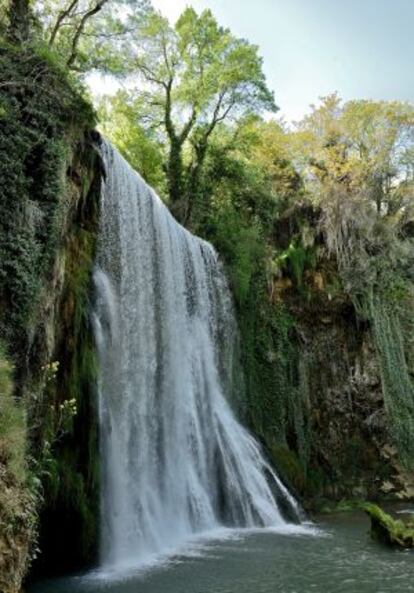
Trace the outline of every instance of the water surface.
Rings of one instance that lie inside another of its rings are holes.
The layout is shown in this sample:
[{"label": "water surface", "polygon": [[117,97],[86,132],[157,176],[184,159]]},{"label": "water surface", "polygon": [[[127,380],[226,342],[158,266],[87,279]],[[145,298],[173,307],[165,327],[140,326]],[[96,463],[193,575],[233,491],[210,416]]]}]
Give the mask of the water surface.
[{"label": "water surface", "polygon": [[405,593],[414,592],[414,553],[391,550],[371,541],[368,534],[369,521],[362,513],[348,514],[323,517],[317,528],[295,533],[280,533],[273,531],[238,531],[224,532],[194,541],[179,553],[167,559],[160,559],[152,566],[126,571],[123,578],[110,573],[98,572],[82,576],[40,583],[30,589],[30,593],[307,593]]}]

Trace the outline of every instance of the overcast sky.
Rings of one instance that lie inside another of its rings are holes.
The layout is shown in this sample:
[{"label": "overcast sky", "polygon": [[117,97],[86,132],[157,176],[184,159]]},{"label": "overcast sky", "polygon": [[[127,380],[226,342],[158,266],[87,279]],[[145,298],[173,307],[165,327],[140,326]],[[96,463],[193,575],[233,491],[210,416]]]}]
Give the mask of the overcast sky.
[{"label": "overcast sky", "polygon": [[317,101],[318,97],[337,90],[344,99],[360,98],[414,100],[414,0],[191,0],[153,0],[153,5],[174,22],[186,5],[191,5],[199,12],[205,8],[210,8],[220,24],[230,28],[235,35],[246,38],[259,46],[269,84],[273,90],[282,115],[288,120],[299,119],[308,109],[308,105]]}]

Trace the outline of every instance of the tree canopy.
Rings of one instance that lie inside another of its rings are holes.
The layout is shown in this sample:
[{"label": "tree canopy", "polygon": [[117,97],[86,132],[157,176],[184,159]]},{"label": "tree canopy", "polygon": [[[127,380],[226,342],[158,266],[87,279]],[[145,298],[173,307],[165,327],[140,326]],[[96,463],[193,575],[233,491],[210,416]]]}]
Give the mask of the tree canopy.
[{"label": "tree canopy", "polygon": [[127,37],[116,50],[128,58],[122,62],[122,73],[129,76],[133,88],[123,93],[123,100],[129,103],[141,125],[148,130],[156,130],[160,141],[167,147],[168,155],[166,166],[168,193],[171,205],[180,220],[188,221],[198,191],[210,139],[221,122],[235,121],[249,114],[276,110],[272,92],[267,87],[257,47],[244,40],[234,37],[229,30],[220,27],[210,11],[206,10],[199,15],[191,8],[186,8],[174,27],[160,14],[152,10],[133,18],[135,25],[134,34]]}]

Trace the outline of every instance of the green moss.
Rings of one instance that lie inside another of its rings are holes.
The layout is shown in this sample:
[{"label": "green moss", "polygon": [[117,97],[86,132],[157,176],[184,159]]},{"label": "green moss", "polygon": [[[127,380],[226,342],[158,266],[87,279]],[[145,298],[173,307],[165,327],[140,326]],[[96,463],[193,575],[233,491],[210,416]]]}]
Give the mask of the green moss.
[{"label": "green moss", "polygon": [[[88,194],[83,196],[84,204],[80,203],[78,211],[80,218],[73,226],[64,250],[65,277],[60,310],[58,316],[58,339],[56,357],[59,362],[59,371],[48,397],[48,420],[43,441],[52,445],[45,452],[46,469],[44,482],[46,503],[42,516],[43,523],[41,544],[48,558],[52,558],[58,570],[70,570],[93,561],[96,555],[99,514],[99,460],[97,396],[97,359],[91,324],[91,281],[97,234],[98,186],[88,184]],[[72,402],[76,407],[76,414],[63,418],[61,409],[66,409],[65,404]],[[64,551],[60,545],[62,529],[66,534],[65,549],[70,541],[70,552]]]},{"label": "green moss", "polygon": [[371,535],[373,539],[380,542],[393,547],[404,548],[410,548],[414,547],[414,517],[407,524],[400,520],[396,520],[386,513],[377,505],[370,503],[362,503],[361,509],[367,513],[371,520]]},{"label": "green moss", "polygon": [[286,447],[275,447],[271,449],[271,458],[275,466],[280,473],[287,481],[291,485],[298,491],[303,492],[306,485],[306,474],[304,470],[303,464],[296,453]]},{"label": "green moss", "polygon": [[4,465],[16,481],[23,484],[26,480],[27,475],[26,470],[25,452],[26,446],[26,425],[24,411],[21,402],[17,402],[13,397],[12,366],[5,355],[3,346],[0,343],[0,464]]},{"label": "green moss", "polygon": [[311,432],[309,410],[309,393],[306,361],[301,357],[294,338],[295,322],[293,317],[281,303],[275,308],[271,303],[262,300],[262,306],[258,308],[257,304],[263,297],[259,292],[257,283],[240,315],[240,324],[242,351],[242,360],[246,376],[248,422],[255,432],[264,442],[270,451],[295,451],[301,468],[296,471],[286,468],[289,481],[293,481],[300,490],[304,484],[310,452]]},{"label": "green moss", "polygon": [[229,276],[233,293],[237,303],[241,306],[246,305],[252,286],[255,281],[255,273],[262,262],[264,254],[264,247],[261,236],[260,225],[242,220],[235,208],[229,208],[214,219],[214,236],[208,238],[214,242],[216,247],[226,262],[227,271]]}]

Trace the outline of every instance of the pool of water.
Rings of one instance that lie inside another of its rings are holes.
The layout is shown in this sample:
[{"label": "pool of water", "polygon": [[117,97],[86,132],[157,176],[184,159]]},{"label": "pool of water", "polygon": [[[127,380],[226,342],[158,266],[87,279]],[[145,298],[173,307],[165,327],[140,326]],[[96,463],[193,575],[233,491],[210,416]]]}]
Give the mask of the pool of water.
[{"label": "pool of water", "polygon": [[315,526],[290,532],[262,531],[222,531],[190,542],[177,553],[171,556],[148,559],[147,563],[137,568],[126,567],[122,572],[97,571],[82,575],[40,582],[29,588],[29,593],[310,593],[405,593],[414,592],[414,552],[391,550],[371,541],[368,533],[370,521],[361,513],[345,514],[325,516]]}]

